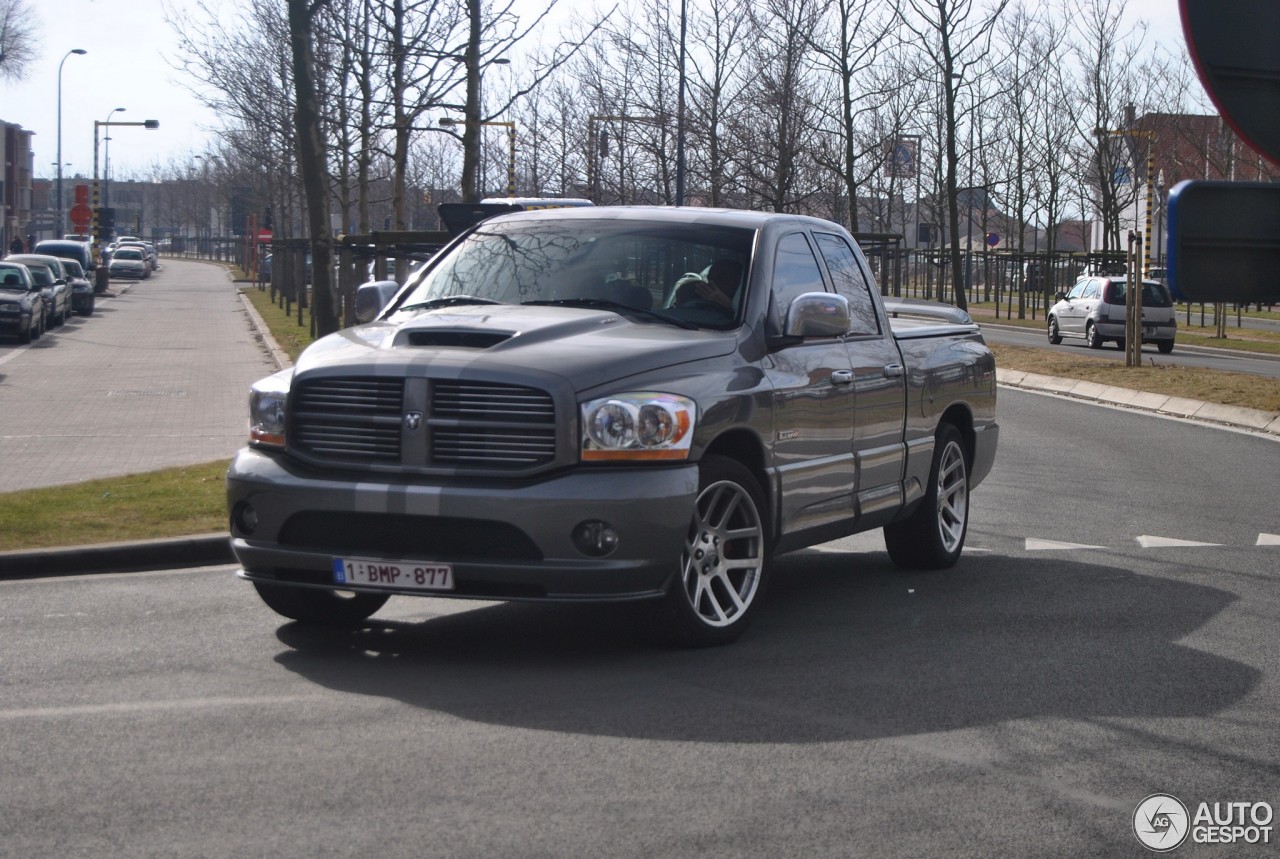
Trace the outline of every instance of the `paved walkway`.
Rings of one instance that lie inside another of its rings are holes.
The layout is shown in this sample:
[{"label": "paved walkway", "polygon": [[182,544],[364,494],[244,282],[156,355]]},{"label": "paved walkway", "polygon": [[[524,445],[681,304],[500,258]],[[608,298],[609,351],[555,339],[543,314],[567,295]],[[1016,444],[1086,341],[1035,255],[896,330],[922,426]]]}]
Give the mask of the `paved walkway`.
[{"label": "paved walkway", "polygon": [[0,347],[0,492],[63,484],[230,458],[245,441],[248,386],[277,369],[224,267],[207,263],[168,260],[154,277],[141,282],[112,282],[109,296],[99,296],[93,317],[76,317],[25,348],[9,338]]}]

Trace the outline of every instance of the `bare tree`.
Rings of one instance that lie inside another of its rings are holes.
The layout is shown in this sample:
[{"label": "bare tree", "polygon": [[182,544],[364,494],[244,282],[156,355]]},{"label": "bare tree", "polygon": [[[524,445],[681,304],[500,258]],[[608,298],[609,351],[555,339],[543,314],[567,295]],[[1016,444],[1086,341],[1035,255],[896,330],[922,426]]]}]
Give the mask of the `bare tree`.
[{"label": "bare tree", "polygon": [[1087,179],[1098,191],[1097,206],[1103,225],[1103,250],[1116,252],[1123,248],[1120,232],[1120,213],[1136,199],[1138,180],[1150,141],[1120,134],[1131,128],[1139,100],[1139,71],[1141,50],[1146,29],[1144,24],[1124,27],[1127,0],[1071,0],[1069,9],[1064,5],[1064,14],[1074,35],[1073,48],[1081,72],[1076,87],[1077,132],[1089,143],[1090,160]]},{"label": "bare tree", "polygon": [[771,211],[784,212],[803,208],[821,188],[815,177],[807,139],[818,122],[811,75],[812,45],[810,37],[819,22],[820,9],[816,0],[771,0],[750,7],[751,32],[749,54],[755,75],[751,109],[736,128],[741,155],[739,165],[748,183],[749,204],[757,203]]},{"label": "bare tree", "polygon": [[988,49],[993,28],[1010,0],[996,0],[986,9],[978,9],[973,0],[904,0],[903,27],[915,36],[939,79],[944,102],[943,133],[945,148],[945,180],[951,243],[951,266],[956,306],[967,310],[967,298],[960,286],[964,282],[959,239],[958,195],[959,145],[959,121],[962,115],[957,101],[961,86],[967,84],[972,95],[964,112],[973,121],[980,81],[972,79]]},{"label": "bare tree", "polygon": [[38,55],[36,40],[37,26],[31,9],[26,0],[0,0],[0,79],[18,81],[24,77],[28,66]]}]

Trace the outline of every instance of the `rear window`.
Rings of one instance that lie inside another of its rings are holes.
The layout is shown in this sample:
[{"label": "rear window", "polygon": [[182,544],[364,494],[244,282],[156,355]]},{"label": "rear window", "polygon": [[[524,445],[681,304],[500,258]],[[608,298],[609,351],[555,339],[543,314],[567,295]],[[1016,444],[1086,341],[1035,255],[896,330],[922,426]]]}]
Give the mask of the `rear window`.
[{"label": "rear window", "polygon": [[[1142,304],[1146,307],[1173,307],[1173,302],[1168,288],[1158,282],[1148,282],[1142,283]],[[1110,281],[1107,288],[1107,294],[1103,299],[1109,304],[1122,304],[1126,303],[1127,284],[1123,281]]]}]

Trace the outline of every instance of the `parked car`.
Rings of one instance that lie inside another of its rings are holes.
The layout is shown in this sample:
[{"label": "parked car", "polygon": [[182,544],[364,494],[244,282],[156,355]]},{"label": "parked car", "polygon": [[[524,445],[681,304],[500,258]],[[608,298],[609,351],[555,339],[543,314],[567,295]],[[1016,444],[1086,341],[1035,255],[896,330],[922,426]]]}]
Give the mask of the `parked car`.
[{"label": "parked car", "polygon": [[41,336],[46,326],[45,303],[41,288],[36,284],[28,268],[20,263],[0,261],[0,333],[16,334],[21,342],[29,343]]},{"label": "parked car", "polygon": [[95,308],[95,286],[76,260],[64,260],[64,267],[67,273],[68,283],[72,290],[71,298],[73,311],[82,316],[91,316]]},{"label": "parked car", "polygon": [[33,251],[34,253],[54,256],[65,259],[75,260],[86,273],[91,272],[96,266],[93,256],[91,243],[72,240],[45,240],[37,243]]},{"label": "parked car", "polygon": [[144,248],[125,245],[118,246],[112,254],[108,269],[109,276],[113,278],[126,278],[142,280],[148,278],[151,273],[149,263],[146,258]]},{"label": "parked car", "polygon": [[154,250],[145,243],[140,241],[120,241],[116,247],[116,251],[125,248],[135,248],[141,251],[147,264],[149,274],[155,271],[157,266],[157,259]]},{"label": "parked car", "polygon": [[[1084,339],[1091,348],[1101,348],[1105,342],[1112,341],[1124,349],[1127,281],[1124,276],[1088,276],[1080,279],[1067,294],[1057,293],[1057,303],[1050,309],[1047,319],[1048,342],[1057,345],[1065,338]],[[1155,280],[1143,280],[1142,285],[1142,342],[1154,342],[1161,353],[1173,352],[1177,327],[1174,303],[1167,287]]]},{"label": "parked car", "polygon": [[41,254],[11,254],[4,259],[25,265],[30,271],[34,280],[41,286],[46,298],[46,316],[55,325],[62,325],[69,317],[72,311],[71,295],[72,291],[68,284],[66,271],[60,258]]}]

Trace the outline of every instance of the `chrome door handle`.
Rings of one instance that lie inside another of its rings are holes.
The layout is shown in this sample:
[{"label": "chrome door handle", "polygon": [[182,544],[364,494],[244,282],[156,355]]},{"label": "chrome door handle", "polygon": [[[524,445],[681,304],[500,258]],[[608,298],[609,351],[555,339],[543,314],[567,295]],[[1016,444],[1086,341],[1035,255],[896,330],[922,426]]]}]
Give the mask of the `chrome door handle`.
[{"label": "chrome door handle", "polygon": [[888,364],[883,369],[883,373],[886,378],[896,378],[904,375],[904,367],[900,364]]},{"label": "chrome door handle", "polygon": [[834,371],[831,375],[831,380],[833,384],[845,385],[853,383],[854,379],[854,373],[850,370]]}]

